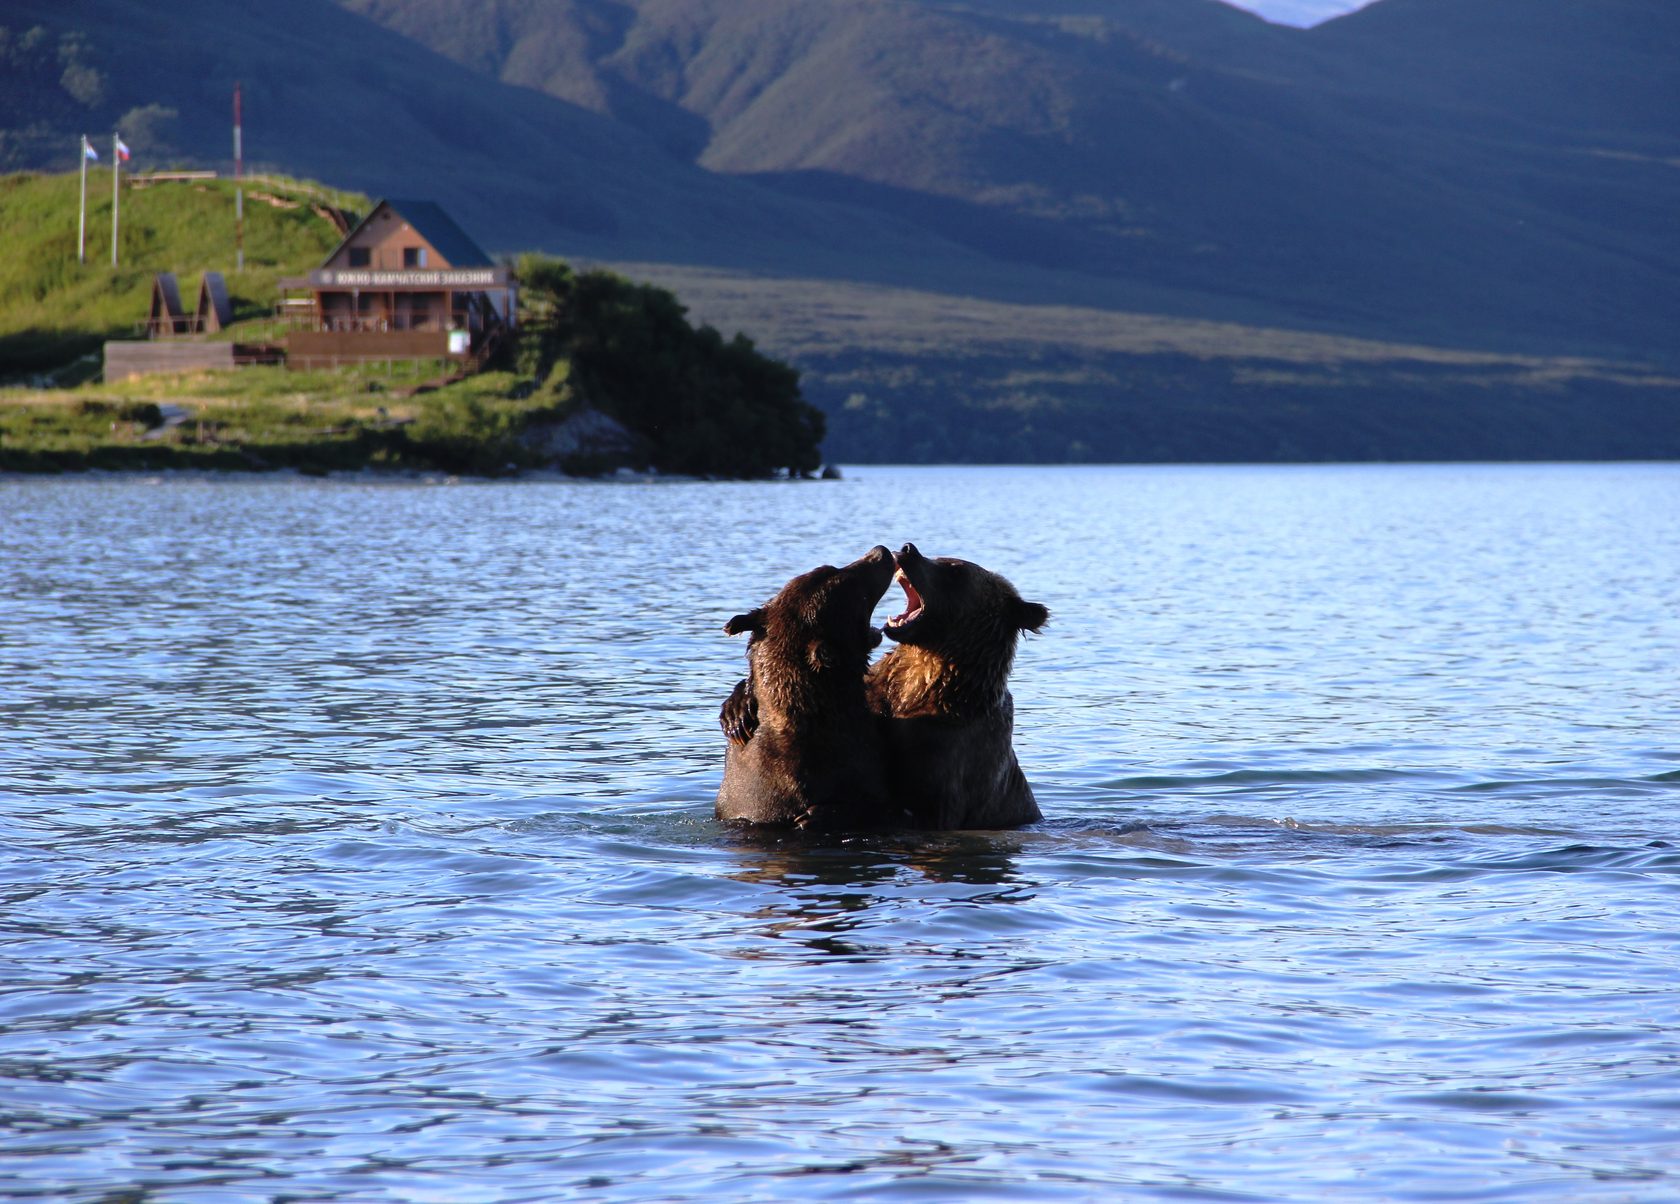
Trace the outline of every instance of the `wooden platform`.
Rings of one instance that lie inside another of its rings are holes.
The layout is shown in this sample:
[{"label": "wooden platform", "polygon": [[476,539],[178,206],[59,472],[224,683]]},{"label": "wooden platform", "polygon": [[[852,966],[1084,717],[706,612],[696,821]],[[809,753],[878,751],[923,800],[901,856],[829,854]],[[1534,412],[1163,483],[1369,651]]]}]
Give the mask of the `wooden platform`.
[{"label": "wooden platform", "polygon": [[294,330],[287,335],[287,365],[295,369],[327,368],[342,364],[375,361],[429,359],[466,359],[467,355],[450,353],[450,332],[441,330],[337,331]]},{"label": "wooden platform", "polygon": [[104,347],[104,380],[109,383],[140,375],[193,372],[229,369],[245,364],[278,363],[284,359],[284,350],[274,344],[244,344],[222,341],[215,342],[183,339],[107,342]]}]

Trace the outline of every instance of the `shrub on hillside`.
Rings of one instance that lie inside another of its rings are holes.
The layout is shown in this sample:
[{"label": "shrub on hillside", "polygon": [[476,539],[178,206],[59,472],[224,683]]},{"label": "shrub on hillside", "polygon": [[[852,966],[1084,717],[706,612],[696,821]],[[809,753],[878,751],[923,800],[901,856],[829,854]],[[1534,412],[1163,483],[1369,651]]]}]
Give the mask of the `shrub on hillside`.
[{"label": "shrub on hillside", "polygon": [[819,468],[825,416],[802,398],[796,370],[759,352],[743,334],[727,340],[711,326],[693,327],[674,294],[600,270],[576,274],[557,261],[528,256],[519,266],[523,312],[518,358],[521,371],[545,381],[562,359],[569,360],[572,393],[648,440],[650,464],[661,471],[710,476],[761,477],[780,471],[803,475]]}]

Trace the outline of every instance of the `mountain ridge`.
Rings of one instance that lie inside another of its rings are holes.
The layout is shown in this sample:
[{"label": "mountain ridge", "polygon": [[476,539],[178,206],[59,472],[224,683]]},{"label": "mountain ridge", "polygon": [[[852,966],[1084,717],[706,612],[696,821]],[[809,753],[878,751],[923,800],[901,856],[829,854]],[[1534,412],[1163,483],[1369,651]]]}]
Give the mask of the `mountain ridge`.
[{"label": "mountain ridge", "polygon": [[[475,227],[496,229],[503,249],[540,245],[565,230],[603,249],[702,240],[720,232],[712,213],[723,212],[762,238],[809,247],[814,223],[867,224],[872,235],[923,247],[925,232],[893,229],[877,217],[791,204],[760,188],[675,162],[618,122],[528,89],[497,86],[406,38],[393,34],[326,0],[291,0],[283,14],[256,5],[231,26],[219,0],[180,0],[166,14],[136,0],[89,0],[73,15],[49,0],[16,0],[6,9],[14,49],[26,22],[59,42],[53,66],[71,43],[105,78],[96,102],[82,106],[82,120],[72,125],[41,81],[16,70],[0,76],[0,111],[25,117],[7,127],[0,168],[73,166],[78,128],[138,119],[152,127],[148,135],[128,134],[134,149],[171,162],[227,168],[231,159],[230,98],[236,80],[244,85],[246,164],[328,179],[371,194],[432,195]],[[32,109],[46,119],[29,123]]]},{"label": "mountain ridge", "polygon": [[[1466,101],[1462,77],[1497,57],[1485,40],[1443,60],[1429,96],[1409,97],[1441,0],[1387,0],[1308,31],[1281,29],[1213,0],[1190,5],[1138,0],[886,1],[862,8],[811,0],[575,0],[555,8],[498,0],[487,6],[500,50],[477,49],[481,69],[529,87],[555,87],[641,128],[651,139],[717,173],[744,176],[807,199],[842,199],[952,237],[975,252],[1035,267],[1129,274],[1165,287],[1265,298],[1299,319],[1335,315],[1450,338],[1473,317],[1495,338],[1662,347],[1680,250],[1669,207],[1680,200],[1680,176],[1651,170],[1652,137],[1630,130],[1601,148],[1573,127],[1554,129],[1517,99]],[[450,54],[441,0],[339,0],[347,6]],[[1585,290],[1619,313],[1614,320],[1580,324],[1576,300]],[[558,37],[577,52],[563,70],[545,71],[543,49]],[[583,32],[604,28],[609,13],[617,23],[588,56]],[[1653,44],[1680,48],[1680,28],[1666,22]],[[1508,0],[1471,0],[1455,11],[1494,11]],[[1609,221],[1591,211],[1600,196],[1618,211]],[[1521,63],[1537,54],[1531,39],[1510,52]],[[1585,44],[1592,21],[1578,16],[1570,26]],[[1626,0],[1593,0],[1612,18]]]},{"label": "mountain ridge", "polygon": [[[583,262],[636,263],[876,286],[1034,306],[1068,304],[1516,355],[1591,357],[1670,373],[1680,362],[1673,331],[1680,316],[1680,118],[1653,102],[1674,77],[1680,22],[1661,12],[1630,27],[1630,0],[1584,0],[1541,18],[1514,0],[1386,0],[1307,30],[1275,26],[1214,0],[871,0],[487,0],[469,10],[445,0],[298,0],[284,11],[184,0],[163,15],[133,0],[12,0],[1,40],[0,167],[68,166],[80,131],[119,122],[145,160],[227,166],[226,99],[235,78],[245,82],[248,155],[369,193],[436,198],[493,251],[543,250]],[[1003,394],[976,377],[974,403],[995,423]],[[1310,411],[1334,374],[1288,386]],[[1558,61],[1571,96],[1555,96],[1538,70]],[[940,388],[964,388],[962,360],[940,366]],[[823,375],[838,390],[866,349]],[[1182,377],[1212,388],[1192,357],[1178,360]],[[1124,379],[1124,356],[1103,364],[1104,378]],[[1570,386],[1583,405],[1602,381]],[[1009,376],[992,354],[988,381]],[[1141,380],[1165,370],[1136,360]]]}]

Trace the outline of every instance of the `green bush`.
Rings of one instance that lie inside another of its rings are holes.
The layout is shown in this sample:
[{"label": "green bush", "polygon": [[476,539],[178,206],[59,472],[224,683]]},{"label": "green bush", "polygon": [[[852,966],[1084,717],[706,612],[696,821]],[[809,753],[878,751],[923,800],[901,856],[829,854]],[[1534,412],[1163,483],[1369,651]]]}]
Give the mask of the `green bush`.
[{"label": "green bush", "polygon": [[531,466],[532,457],[519,438],[528,412],[468,394],[443,396],[428,402],[413,425],[400,433],[394,449],[405,460],[455,473],[495,476]]},{"label": "green bush", "polygon": [[563,263],[529,255],[519,264],[523,304],[518,362],[520,371],[544,383],[569,359],[571,392],[648,441],[650,466],[666,472],[725,477],[763,477],[779,471],[805,475],[818,469],[825,416],[801,397],[797,371],[760,353],[743,334],[727,341],[712,327],[693,328],[677,298],[669,291],[596,270],[575,274]]}]

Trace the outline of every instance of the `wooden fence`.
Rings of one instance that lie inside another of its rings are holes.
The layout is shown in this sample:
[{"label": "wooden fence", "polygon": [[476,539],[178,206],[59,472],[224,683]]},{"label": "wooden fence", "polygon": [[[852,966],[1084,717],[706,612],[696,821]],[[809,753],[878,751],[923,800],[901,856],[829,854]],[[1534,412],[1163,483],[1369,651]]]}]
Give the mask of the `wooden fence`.
[{"label": "wooden fence", "polygon": [[227,369],[248,364],[278,364],[285,360],[285,350],[276,344],[197,341],[181,339],[177,340],[118,341],[107,342],[104,347],[104,380],[109,383],[140,375],[167,373],[183,373]]}]

